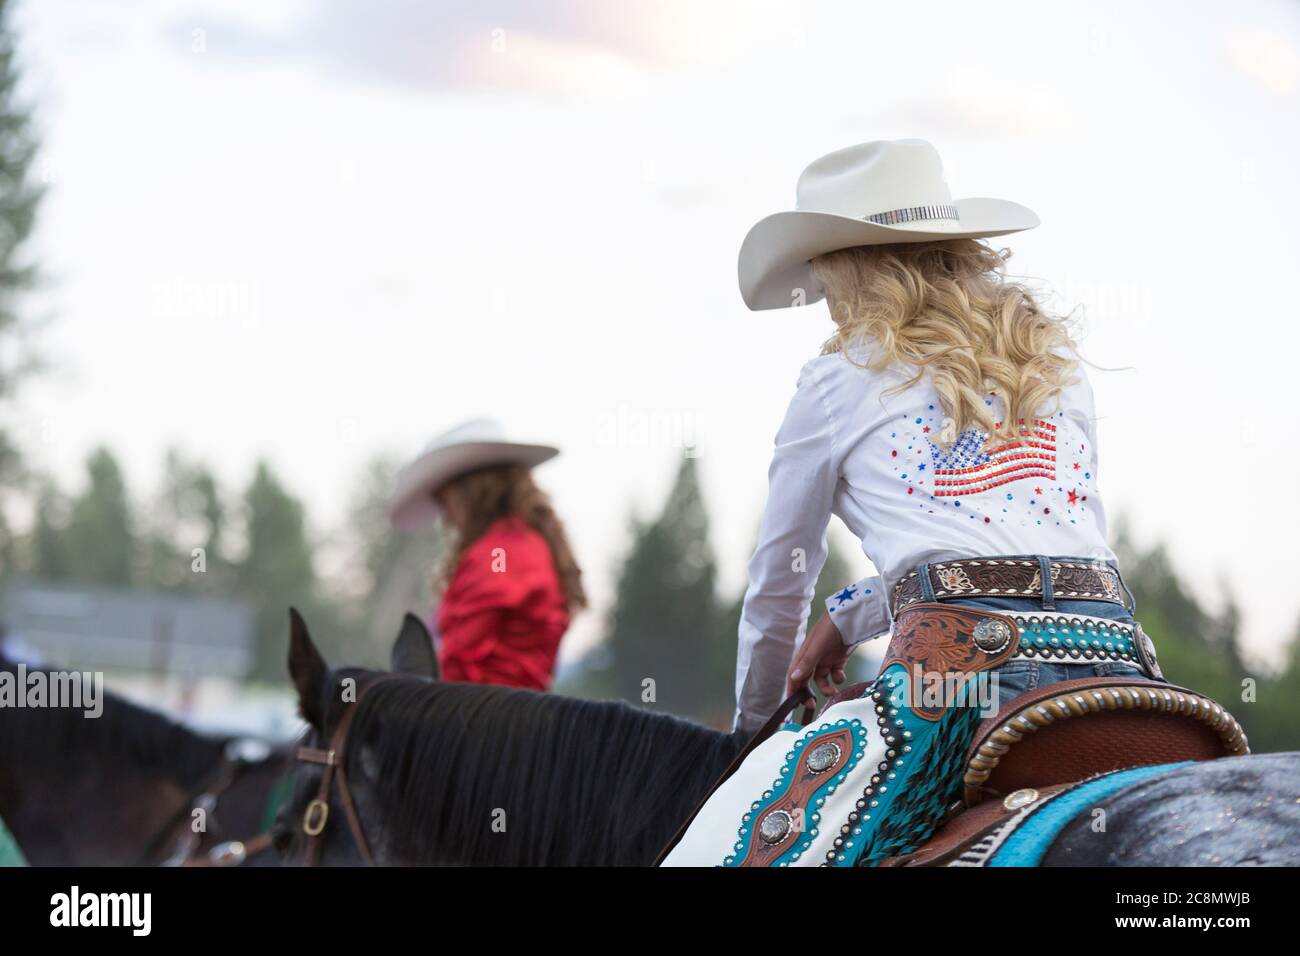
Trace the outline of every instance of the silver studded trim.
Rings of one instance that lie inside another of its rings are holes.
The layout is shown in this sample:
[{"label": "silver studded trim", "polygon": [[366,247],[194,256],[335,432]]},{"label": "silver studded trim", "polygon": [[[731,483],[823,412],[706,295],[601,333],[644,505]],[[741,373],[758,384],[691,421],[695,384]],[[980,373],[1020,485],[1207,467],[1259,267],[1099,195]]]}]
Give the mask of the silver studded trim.
[{"label": "silver studded trim", "polygon": [[955,205],[924,205],[890,210],[861,217],[866,221],[881,224],[891,225],[915,221],[944,220],[959,221],[959,210]]},{"label": "silver studded trim", "polygon": [[997,611],[1021,624],[1027,626],[1035,626],[1065,628],[1093,628],[1104,629],[1116,632],[1126,639],[1132,641],[1136,630],[1134,626],[1110,619],[1095,616],[1074,614],[1070,615],[1034,612],[1012,611]]},{"label": "silver studded trim", "polygon": [[[1020,624],[1022,638],[1014,658],[1066,662],[1118,661],[1139,664],[1143,663],[1137,649],[1138,630],[1132,626],[1109,619],[1086,615],[1057,615],[1038,613],[1033,614],[1011,611],[1000,611]],[[1034,636],[1026,631],[1040,627],[1053,627],[1069,632],[1090,628],[1104,629],[1120,636],[1126,641],[1133,652],[1122,651],[1116,648],[1060,645],[1041,647],[1034,645]]]}]

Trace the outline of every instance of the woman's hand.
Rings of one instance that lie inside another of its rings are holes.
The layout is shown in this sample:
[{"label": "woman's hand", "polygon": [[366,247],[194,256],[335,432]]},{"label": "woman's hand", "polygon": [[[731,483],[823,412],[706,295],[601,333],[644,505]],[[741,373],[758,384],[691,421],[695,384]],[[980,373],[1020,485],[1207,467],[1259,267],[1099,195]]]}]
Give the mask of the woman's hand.
[{"label": "woman's hand", "polygon": [[851,651],[845,644],[842,635],[829,614],[824,614],[816,623],[797,652],[788,671],[786,691],[787,696],[812,680],[825,697],[830,697],[836,692],[831,682],[843,684],[846,679],[844,668]]}]

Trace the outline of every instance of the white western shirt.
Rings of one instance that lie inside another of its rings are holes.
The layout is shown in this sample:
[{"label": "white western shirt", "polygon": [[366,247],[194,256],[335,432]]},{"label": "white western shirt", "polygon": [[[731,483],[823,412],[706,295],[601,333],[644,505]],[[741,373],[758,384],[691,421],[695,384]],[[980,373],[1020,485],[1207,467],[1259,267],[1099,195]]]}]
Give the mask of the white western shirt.
[{"label": "white western shirt", "polygon": [[[921,562],[1005,554],[1050,554],[1115,560],[1105,537],[1105,516],[1098,488],[1093,394],[1082,365],[1076,369],[1077,383],[1064,389],[1055,408],[1040,411],[1031,437],[990,443],[982,432],[968,428],[947,451],[931,441],[945,430],[943,409],[928,374],[906,391],[888,392],[912,376],[906,368],[870,372],[836,353],[806,363],[778,435],[769,474],[769,493],[756,550],[748,566],[749,582],[740,623],[736,682],[738,727],[757,729],[781,701],[788,666],[804,635],[815,584],[826,557],[826,531],[832,514],[841,518],[880,574],[845,589],[827,603],[850,646],[889,630],[888,592],[898,579]],[[995,415],[1002,413],[1001,399],[985,396]]]}]

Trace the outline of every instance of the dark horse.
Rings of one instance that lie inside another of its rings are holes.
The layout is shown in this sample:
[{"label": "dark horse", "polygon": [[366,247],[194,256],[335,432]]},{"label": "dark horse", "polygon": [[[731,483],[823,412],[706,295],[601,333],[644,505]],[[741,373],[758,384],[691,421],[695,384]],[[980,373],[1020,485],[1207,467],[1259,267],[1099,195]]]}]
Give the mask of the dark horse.
[{"label": "dark horse", "polygon": [[[66,707],[0,707],[0,813],[30,865],[150,865],[207,859],[208,851],[224,841],[245,840],[266,829],[267,799],[284,772],[283,753],[246,761],[233,751],[232,739],[200,735],[156,713],[105,691],[101,715],[88,718],[82,709]],[[0,670],[16,676],[18,665],[0,656]],[[275,862],[268,846],[253,862]],[[195,832],[194,819],[203,820],[202,832]]]},{"label": "dark horse", "polygon": [[[596,702],[497,687],[439,682],[429,635],[419,620],[409,614],[393,649],[392,673],[326,667],[297,612],[292,612],[289,669],[298,693],[309,750],[324,755],[350,709],[340,760],[360,833],[349,818],[336,775],[327,795],[328,811],[307,815],[318,833],[319,863],[347,865],[363,862],[362,839],[377,863],[508,865],[650,865],[741,749],[745,739],[616,702]],[[1296,837],[1300,824],[1294,802],[1300,775],[1300,753],[1231,758],[1177,769],[1109,797],[1103,804],[1114,820],[1104,833],[1092,832],[1088,811],[1065,827],[1041,864],[1234,865],[1300,863]],[[303,828],[309,803],[321,794],[322,765],[302,762],[291,801],[282,809],[275,827],[275,845],[287,863],[306,861],[309,840]]]}]

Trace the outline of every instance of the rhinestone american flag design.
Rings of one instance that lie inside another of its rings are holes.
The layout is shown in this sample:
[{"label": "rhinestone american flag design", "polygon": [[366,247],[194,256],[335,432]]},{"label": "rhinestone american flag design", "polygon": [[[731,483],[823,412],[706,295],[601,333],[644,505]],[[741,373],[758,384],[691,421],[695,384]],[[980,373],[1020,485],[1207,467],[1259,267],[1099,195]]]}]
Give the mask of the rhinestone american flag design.
[{"label": "rhinestone american flag design", "polygon": [[933,442],[929,442],[934,471],[934,495],[939,498],[975,494],[1020,479],[1035,477],[1055,480],[1056,474],[1056,426],[1035,418],[1033,427],[1019,436],[992,446],[987,445],[988,434],[978,429],[969,429],[961,433],[951,447],[946,451]]}]

